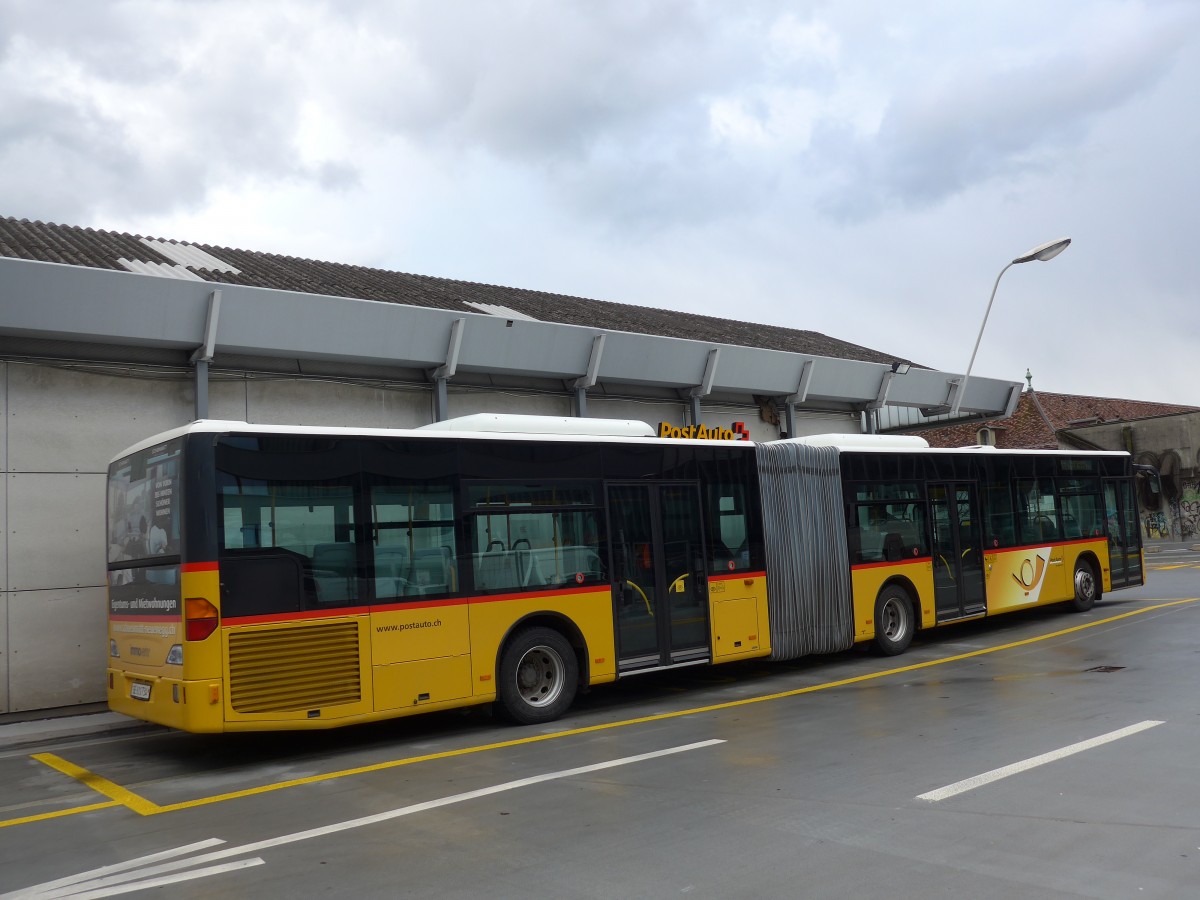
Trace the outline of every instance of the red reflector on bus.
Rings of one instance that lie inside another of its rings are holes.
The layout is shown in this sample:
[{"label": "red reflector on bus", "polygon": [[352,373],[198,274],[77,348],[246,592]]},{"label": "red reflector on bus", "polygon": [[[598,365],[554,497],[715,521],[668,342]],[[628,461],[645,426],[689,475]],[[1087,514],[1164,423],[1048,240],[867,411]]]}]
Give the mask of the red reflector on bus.
[{"label": "red reflector on bus", "polygon": [[184,602],[185,608],[185,638],[190,641],[197,641],[205,639],[215,631],[219,621],[219,615],[215,606],[205,598],[186,598]]}]

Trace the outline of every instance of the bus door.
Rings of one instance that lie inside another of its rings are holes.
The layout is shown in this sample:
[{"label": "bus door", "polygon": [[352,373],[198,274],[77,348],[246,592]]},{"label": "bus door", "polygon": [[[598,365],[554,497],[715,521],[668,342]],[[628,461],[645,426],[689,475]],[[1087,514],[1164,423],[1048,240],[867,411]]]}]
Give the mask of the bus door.
[{"label": "bus door", "polygon": [[933,535],[932,544],[936,614],[939,622],[980,614],[986,612],[981,526],[975,485],[970,483],[943,483],[928,485]]},{"label": "bus door", "polygon": [[1126,479],[1105,479],[1103,483],[1106,512],[1106,527],[1109,549],[1111,584],[1112,588],[1144,583],[1140,550],[1138,510],[1132,482]]},{"label": "bus door", "polygon": [[621,672],[709,659],[708,591],[699,489],[695,484],[641,484],[608,486],[608,498],[618,663]]}]

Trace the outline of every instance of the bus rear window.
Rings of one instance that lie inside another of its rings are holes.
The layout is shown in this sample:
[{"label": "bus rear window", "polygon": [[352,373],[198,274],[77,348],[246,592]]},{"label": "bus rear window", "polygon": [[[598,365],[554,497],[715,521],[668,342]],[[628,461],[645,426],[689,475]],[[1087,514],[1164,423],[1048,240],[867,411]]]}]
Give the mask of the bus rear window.
[{"label": "bus rear window", "polygon": [[180,498],[180,462],[183,441],[176,439],[139,452],[116,462],[109,469],[107,500],[108,530],[108,546],[107,557],[109,564],[133,560],[178,555],[180,544],[181,505]]}]

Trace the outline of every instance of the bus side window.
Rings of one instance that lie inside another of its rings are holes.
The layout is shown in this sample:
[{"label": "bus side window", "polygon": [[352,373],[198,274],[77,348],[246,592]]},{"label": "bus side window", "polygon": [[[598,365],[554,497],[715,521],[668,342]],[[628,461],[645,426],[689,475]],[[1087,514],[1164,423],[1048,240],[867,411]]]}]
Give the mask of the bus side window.
[{"label": "bus side window", "polygon": [[380,600],[448,593],[458,590],[453,494],[449,485],[423,482],[405,483],[374,484],[370,489],[375,593]]},{"label": "bus side window", "polygon": [[343,602],[357,597],[357,586],[355,554],[354,544],[348,542],[317,543],[313,548],[312,571],[317,590],[317,599],[319,603],[334,603]]},{"label": "bus side window", "polygon": [[403,545],[381,545],[374,548],[376,581],[376,597],[381,598],[393,598],[405,595],[411,578],[411,561],[407,547]]}]

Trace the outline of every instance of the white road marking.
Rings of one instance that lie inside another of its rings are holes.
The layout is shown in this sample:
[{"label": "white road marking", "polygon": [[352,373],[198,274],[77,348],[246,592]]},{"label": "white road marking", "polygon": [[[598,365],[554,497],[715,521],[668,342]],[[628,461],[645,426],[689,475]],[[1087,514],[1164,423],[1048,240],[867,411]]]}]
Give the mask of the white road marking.
[{"label": "white road marking", "polygon": [[75,900],[94,900],[151,888],[164,886],[190,880],[229,872],[265,864],[263,859],[255,857],[200,869],[142,880],[129,882],[95,890],[88,889],[86,884],[80,886],[80,892],[66,893],[54,893],[46,895],[35,895],[41,897],[69,897]]},{"label": "white road marking", "polygon": [[409,815],[542,783],[595,772],[725,743],[722,739],[713,739],[574,768],[542,774],[424,802],[380,813],[182,859],[163,862],[190,852],[223,843],[219,838],[209,840],[0,895],[0,900],[16,900],[22,898],[98,898],[261,864],[261,859],[251,858],[224,865],[192,870],[163,880],[159,876],[196,866],[370,825]]},{"label": "white road marking", "polygon": [[984,773],[920,795],[916,799],[937,802],[1019,773],[1096,747],[1140,732],[1165,723],[1162,721],[1148,720],[1130,726]]},{"label": "white road marking", "polygon": [[32,887],[0,895],[0,900],[15,900],[19,898],[48,896],[57,889],[155,863],[224,844],[224,839],[212,838],[206,840],[103,867],[48,882]]}]

